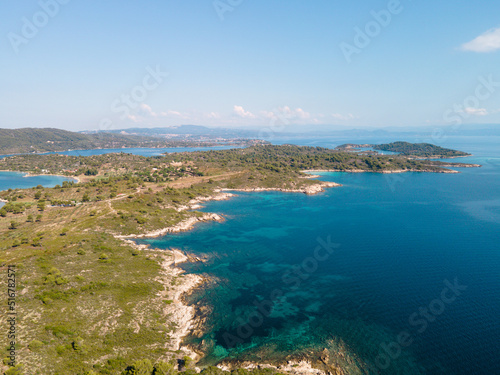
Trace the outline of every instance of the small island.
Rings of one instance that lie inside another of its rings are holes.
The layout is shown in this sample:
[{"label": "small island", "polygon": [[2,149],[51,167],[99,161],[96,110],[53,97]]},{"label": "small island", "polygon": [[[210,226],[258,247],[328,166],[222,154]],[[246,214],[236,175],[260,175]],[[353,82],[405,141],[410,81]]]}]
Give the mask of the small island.
[{"label": "small island", "polygon": [[470,156],[471,154],[457,150],[449,149],[427,143],[412,143],[399,141],[385,144],[345,144],[337,147],[338,150],[351,151],[355,151],[362,149],[370,148],[374,150],[387,151],[397,153],[401,155],[418,158],[432,159],[433,158],[453,158]]}]

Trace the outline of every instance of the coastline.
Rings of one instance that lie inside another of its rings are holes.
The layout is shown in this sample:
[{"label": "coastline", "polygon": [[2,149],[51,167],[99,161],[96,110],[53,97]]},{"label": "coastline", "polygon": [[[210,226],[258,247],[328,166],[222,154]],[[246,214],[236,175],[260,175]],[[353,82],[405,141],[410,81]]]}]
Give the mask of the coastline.
[{"label": "coastline", "polygon": [[356,173],[374,173],[387,174],[398,173],[413,172],[432,173],[436,173],[453,174],[461,172],[450,169],[443,169],[441,170],[432,170],[402,169],[391,170],[373,171],[359,169],[345,170],[306,170],[300,171],[304,173],[309,172],[315,173],[328,172],[333,172]]},{"label": "coastline", "polygon": [[[205,221],[224,221],[223,216],[213,213],[206,213],[199,217],[194,216],[186,219],[172,226],[142,234],[122,235],[112,235],[127,245],[139,251],[147,250],[154,252],[161,269],[161,277],[154,279],[164,287],[159,297],[163,300],[173,301],[166,305],[163,310],[164,316],[170,316],[177,325],[177,329],[170,333],[165,345],[172,351],[182,351],[195,360],[201,358],[200,354],[188,347],[182,345],[184,338],[195,328],[197,321],[195,307],[184,302],[183,295],[191,292],[206,281],[202,276],[187,273],[177,265],[190,260],[180,249],[170,249],[166,250],[153,248],[149,245],[135,243],[134,239],[159,237],[165,234],[191,230],[197,223]],[[182,206],[182,210],[201,207],[199,203],[214,200],[221,200],[228,199],[235,195],[228,193],[220,193],[206,197],[202,196],[194,198],[189,202],[189,206]],[[173,285],[171,280],[181,277],[182,281]]]},{"label": "coastline", "polygon": [[30,172],[18,172],[20,173],[24,173],[26,174],[22,177],[33,177],[46,176],[59,177],[71,179],[75,180],[75,183],[80,183],[81,181],[79,177],[73,176],[69,176],[54,174],[33,174]]},{"label": "coastline", "polygon": [[20,173],[23,174],[22,178],[27,177],[31,177],[48,176],[59,177],[71,179],[74,179],[76,183],[80,183],[81,181],[80,177],[74,176],[68,176],[57,174],[51,174],[37,173],[35,174],[31,172],[20,171],[6,170],[0,170],[0,172]]},{"label": "coastline", "polygon": [[[333,182],[322,182],[317,184],[311,185],[296,189],[276,188],[259,188],[261,187],[251,188],[230,189],[226,188],[218,190],[220,191],[230,191],[251,192],[274,191],[284,192],[299,193],[303,193],[307,195],[314,195],[319,193],[324,192],[324,188],[337,187],[342,186],[341,184]],[[307,178],[313,178],[312,176]]]},{"label": "coastline", "polygon": [[[165,342],[165,347],[172,351],[181,351],[195,360],[201,357],[200,355],[186,346],[182,346],[182,341],[194,327],[196,320],[195,308],[185,303],[182,296],[186,293],[189,293],[204,282],[204,278],[199,275],[184,273],[186,272],[177,265],[188,261],[188,257],[181,251],[177,249],[169,249],[167,250],[152,248],[148,245],[137,244],[134,240],[114,236],[124,241],[123,243],[139,251],[146,251],[153,252],[156,259],[161,268],[160,275],[153,280],[162,285],[163,289],[157,296],[159,301],[163,306],[163,316],[170,316],[177,326],[174,331],[169,332],[168,338]],[[172,281],[178,278],[182,278],[182,282],[173,284]]]},{"label": "coastline", "polygon": [[119,235],[115,235],[115,238],[122,239],[126,239],[153,238],[160,237],[168,233],[173,233],[191,230],[195,225],[200,222],[211,221],[217,221],[219,222],[224,221],[224,218],[220,215],[213,213],[206,213],[201,216],[197,217],[190,217],[177,223],[176,225],[141,234]]},{"label": "coastline", "polygon": [[[247,145],[245,143],[225,144],[219,144],[215,143],[210,145],[184,146],[182,145],[164,146],[146,146],[148,147],[140,146],[136,147],[128,146],[116,147],[112,148],[106,147],[96,147],[84,149],[67,149],[54,151],[32,152],[23,153],[5,154],[0,154],[0,158],[7,157],[17,156],[34,155],[45,155],[58,154],[66,152],[75,152],[95,150],[116,150],[139,149],[167,149],[184,148],[195,148],[218,147],[244,147]],[[116,151],[119,152],[124,152],[122,151]]]},{"label": "coastline", "polygon": [[[214,213],[205,213],[201,216],[194,216],[181,221],[176,225],[141,234],[123,235],[114,234],[114,237],[135,249],[141,251],[146,250],[154,252],[161,267],[161,277],[154,279],[162,284],[164,290],[160,294],[161,300],[166,298],[172,302],[163,308],[164,316],[170,315],[177,326],[176,332],[171,332],[166,347],[173,351],[182,351],[195,360],[203,357],[193,349],[182,345],[184,339],[199,323],[194,306],[188,305],[181,296],[191,292],[206,281],[202,276],[187,273],[177,265],[191,260],[183,252],[177,249],[160,250],[147,245],[135,243],[134,239],[159,237],[168,233],[174,233],[191,230],[197,223],[207,221],[216,221],[220,222],[225,220],[221,215]],[[343,185],[333,182],[323,182],[298,189],[263,188],[243,189],[214,189],[215,195],[197,197],[191,200],[187,206],[181,206],[181,210],[200,208],[202,203],[214,200],[226,200],[236,195],[226,192],[229,191],[246,191],[250,192],[267,191],[298,192],[310,195],[322,192],[328,187],[337,187]],[[315,368],[312,361],[302,360],[298,361],[289,361],[287,365],[275,365],[252,362],[245,362],[245,368],[249,369],[256,368],[267,368],[285,371],[295,375],[307,374],[312,375],[325,375],[329,373]],[[172,285],[171,279],[182,276],[182,282]],[[230,369],[231,365],[222,363],[217,366],[222,369]]]}]

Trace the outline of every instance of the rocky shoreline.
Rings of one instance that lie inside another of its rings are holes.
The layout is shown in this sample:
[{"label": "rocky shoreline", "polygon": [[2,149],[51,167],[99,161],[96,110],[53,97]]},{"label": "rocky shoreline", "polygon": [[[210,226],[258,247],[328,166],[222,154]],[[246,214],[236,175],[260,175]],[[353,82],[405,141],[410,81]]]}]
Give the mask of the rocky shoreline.
[{"label": "rocky shoreline", "polygon": [[219,191],[231,191],[252,192],[273,191],[286,192],[299,193],[303,193],[307,195],[312,195],[317,194],[321,192],[324,192],[324,188],[335,187],[343,186],[341,184],[333,182],[324,182],[312,185],[311,185],[296,189],[276,188],[258,188],[260,187],[253,188],[231,189],[222,189]]},{"label": "rocky shoreline", "polygon": [[[441,173],[450,174],[461,173],[454,170],[448,169],[444,169],[439,170],[423,169],[424,170],[412,169],[400,169],[390,170],[374,171],[358,169],[344,170],[305,170],[301,172],[321,173],[322,172],[334,172],[357,173],[374,173],[387,174],[398,173],[413,172],[436,173]],[[461,167],[461,165],[449,165],[455,167]],[[473,166],[481,166],[479,165],[470,165]],[[441,167],[441,165],[438,166]]]},{"label": "rocky shoreline", "polygon": [[[177,325],[176,330],[168,335],[170,339],[165,347],[172,351],[180,351],[196,360],[202,357],[203,353],[199,353],[196,349],[183,345],[183,339],[196,329],[202,322],[196,314],[195,307],[187,304],[182,296],[192,292],[206,281],[201,275],[188,274],[177,265],[191,260],[187,255],[177,249],[166,250],[152,249],[149,245],[137,244],[133,239],[158,237],[166,234],[191,230],[198,222],[213,221],[223,221],[224,219],[221,215],[214,213],[205,213],[201,216],[194,216],[184,220],[173,226],[141,234],[123,235],[115,235],[115,237],[137,250],[142,251],[146,250],[154,252],[161,267],[161,276],[154,279],[163,285],[164,289],[158,297],[172,301],[163,308],[164,316],[169,316]],[[200,208],[202,203],[212,200],[222,200],[229,199],[235,195],[228,192],[228,190],[255,192],[262,191],[298,192],[310,195],[323,192],[324,188],[341,186],[341,184],[330,182],[323,182],[298,189],[264,188],[242,189],[221,189],[215,190],[216,195],[205,197],[198,197],[193,199],[185,206],[181,206],[179,211]],[[249,369],[260,368],[270,368],[296,375],[306,374],[311,375],[325,375],[329,373],[315,368],[312,361],[302,360],[290,360],[285,364],[275,365],[250,362],[243,362],[240,367]],[[219,368],[229,370],[234,366],[228,362],[219,364]],[[181,276],[183,281],[172,285],[171,280]]]},{"label": "rocky shoreline", "polygon": [[141,234],[121,235],[117,235],[114,237],[121,239],[130,239],[147,238],[151,238],[160,237],[168,233],[173,233],[191,230],[195,225],[200,222],[213,221],[217,221],[219,222],[224,221],[224,218],[220,215],[213,213],[206,213],[201,216],[197,217],[190,217],[184,220],[173,226],[160,229],[154,231],[148,232]]}]

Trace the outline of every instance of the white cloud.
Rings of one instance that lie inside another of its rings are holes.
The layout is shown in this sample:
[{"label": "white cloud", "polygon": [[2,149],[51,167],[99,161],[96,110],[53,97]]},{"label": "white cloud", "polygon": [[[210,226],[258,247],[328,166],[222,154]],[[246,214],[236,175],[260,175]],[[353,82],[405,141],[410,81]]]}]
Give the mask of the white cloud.
[{"label": "white cloud", "polygon": [[489,114],[487,110],[484,108],[480,108],[468,107],[464,109],[464,112],[469,115],[480,116],[485,116]]},{"label": "white cloud", "polygon": [[288,106],[283,106],[285,107],[280,107],[275,110],[271,111],[261,111],[262,116],[268,118],[277,118],[283,120],[305,120],[311,118],[311,114],[305,111],[301,108],[292,109]]},{"label": "white cloud", "polygon": [[255,115],[248,111],[245,111],[243,107],[241,106],[234,105],[233,110],[234,114],[235,114],[240,117],[245,118],[255,118]]},{"label": "white cloud", "polygon": [[219,119],[221,117],[219,113],[217,112],[213,112],[212,110],[212,112],[205,114],[205,118],[206,117],[210,119]]},{"label": "white cloud", "polygon": [[137,113],[139,116],[148,117],[156,117],[157,115],[152,109],[149,105],[142,103],[141,105],[140,103],[138,110],[137,108]]},{"label": "white cloud", "polygon": [[308,119],[311,117],[310,113],[306,112],[301,108],[296,108],[295,110],[291,112],[294,116],[295,117],[301,119]]},{"label": "white cloud", "polygon": [[495,29],[491,29],[477,37],[471,41],[464,44],[461,47],[462,50],[467,51],[477,52],[481,53],[492,52],[500,49],[500,27]]},{"label": "white cloud", "polygon": [[184,116],[181,112],[170,110],[169,110],[165,112],[162,112],[159,114],[163,117],[173,116],[177,116],[180,117],[185,118],[185,114]]},{"label": "white cloud", "polygon": [[146,120],[150,120],[154,118],[182,118],[187,120],[188,116],[182,113],[177,111],[169,110],[157,113],[150,106],[146,104],[142,103],[134,112],[133,114],[127,115],[129,119],[135,122],[141,122]]}]

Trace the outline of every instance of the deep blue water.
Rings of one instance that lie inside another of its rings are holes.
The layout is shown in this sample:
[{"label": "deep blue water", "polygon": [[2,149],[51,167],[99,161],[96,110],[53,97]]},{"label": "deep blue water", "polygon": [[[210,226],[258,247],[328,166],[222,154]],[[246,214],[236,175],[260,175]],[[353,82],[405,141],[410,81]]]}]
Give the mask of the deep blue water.
[{"label": "deep blue water", "polygon": [[[500,152],[498,137],[450,138],[439,145],[471,152],[474,156],[458,160],[483,164],[483,168],[461,169],[461,174],[408,173],[395,175],[334,173],[325,173],[321,179],[344,184],[315,196],[279,192],[241,193],[229,201],[209,202],[204,211],[223,213],[227,220],[222,223],[203,223],[191,231],[146,241],[159,248],[179,248],[205,258],[205,262],[183,264],[187,271],[211,276],[212,283],[189,298],[205,314],[207,331],[202,338],[191,337],[188,341],[210,351],[206,364],[226,358],[251,359],[283,359],[287,354],[307,352],[308,348],[330,348],[332,353],[342,347],[352,361],[348,366],[350,373],[360,373],[364,363],[371,364],[373,371],[364,373],[404,374],[500,374],[500,246]],[[272,312],[254,307],[254,300],[267,305],[266,301],[272,301]],[[399,334],[407,345],[400,351],[393,343]],[[467,287],[452,292],[449,283]],[[322,146],[335,146],[335,140],[324,140]],[[322,240],[329,252],[318,249]],[[383,351],[388,344],[390,353]]]}]

